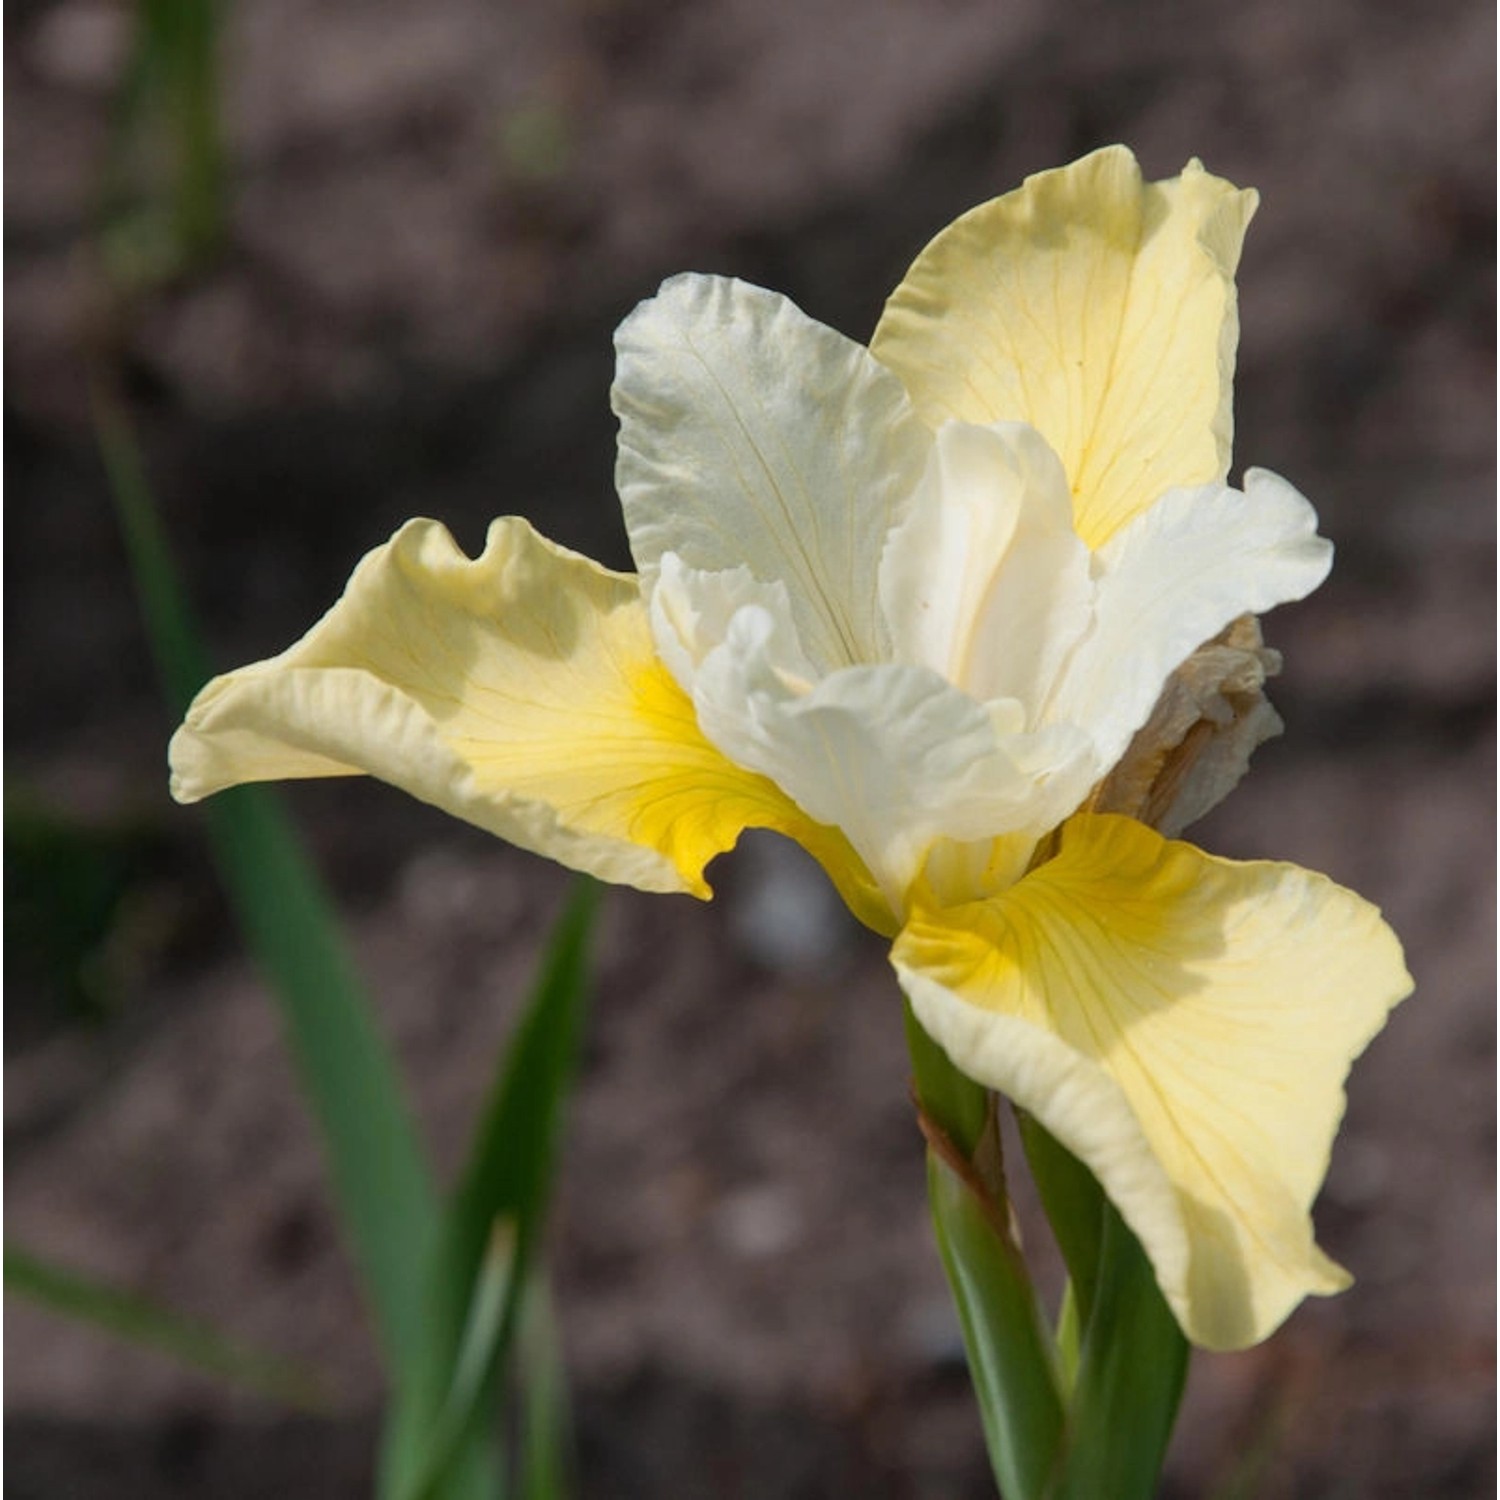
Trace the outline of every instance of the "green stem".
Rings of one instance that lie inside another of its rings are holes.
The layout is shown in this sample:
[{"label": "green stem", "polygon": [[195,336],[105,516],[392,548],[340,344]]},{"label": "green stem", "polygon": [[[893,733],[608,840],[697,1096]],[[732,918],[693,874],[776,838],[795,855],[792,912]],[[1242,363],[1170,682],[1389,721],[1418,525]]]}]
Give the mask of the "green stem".
[{"label": "green stem", "polygon": [[1153,1269],[1141,1246],[1088,1170],[1031,1117],[1020,1115],[1022,1138],[1040,1195],[1071,1275],[1064,1315],[1073,1324],[1065,1342],[1076,1348],[1076,1373],[1071,1381],[1066,1443],[1053,1494],[1056,1500],[1088,1500],[1101,1495],[1116,1500],[1149,1500],[1154,1494],[1185,1382],[1189,1347],[1159,1290]]},{"label": "green stem", "polygon": [[936,1238],[956,1304],[994,1475],[1005,1500],[1041,1500],[1048,1495],[1064,1431],[1064,1409],[1059,1387],[1056,1350],[1011,1228],[990,1098],[983,1088],[961,1074],[923,1031],[907,1005],[906,1026],[922,1128],[928,1140],[928,1188]]},{"label": "green stem", "polygon": [[1070,1401],[1076,1388],[1078,1368],[1081,1354],[1082,1326],[1078,1298],[1074,1282],[1070,1278],[1065,1285],[1057,1320],[1056,1339],[1058,1351],[1060,1378],[1064,1399]]},{"label": "green stem", "polygon": [[1087,1329],[1092,1315],[1100,1264],[1106,1199],[1092,1173],[1057,1141],[1028,1113],[1015,1111],[1022,1142],[1043,1207],[1067,1267],[1078,1329]]},{"label": "green stem", "polygon": [[1069,1440],[1055,1495],[1057,1500],[1087,1500],[1106,1495],[1115,1500],[1149,1500],[1154,1497],[1186,1379],[1190,1349],[1157,1286],[1154,1271],[1137,1240],[1111,1205],[1106,1206],[1095,1309],[1085,1333],[1070,1420]]}]

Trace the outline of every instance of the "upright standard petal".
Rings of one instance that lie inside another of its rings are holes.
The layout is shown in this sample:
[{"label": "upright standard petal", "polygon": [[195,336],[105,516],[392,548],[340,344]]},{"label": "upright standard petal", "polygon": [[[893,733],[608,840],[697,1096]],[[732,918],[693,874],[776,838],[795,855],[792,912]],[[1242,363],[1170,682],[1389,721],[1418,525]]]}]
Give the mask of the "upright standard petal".
[{"label": "upright standard petal", "polygon": [[1411,987],[1397,941],[1373,906],[1324,878],[1288,865],[1221,861],[1121,817],[1080,815],[1064,827],[1057,856],[991,901],[916,916],[898,939],[892,956],[920,1019],[962,1071],[1017,1101],[1092,1169],[1150,1255],[1164,1294],[1191,1340],[1211,1348],[1244,1347],[1267,1336],[1305,1295],[1337,1292],[1349,1279],[1315,1245],[1309,1209],[1327,1168],[1349,1066]]},{"label": "upright standard petal", "polygon": [[1147,185],[1130,151],[1118,145],[1028,179],[1021,188],[964,214],[926,246],[888,302],[871,345],[877,357],[900,375],[924,419],[934,428],[951,418],[982,424],[1004,419],[1029,422],[1041,431],[1062,460],[1072,489],[1079,533],[1094,547],[1169,488],[1222,481],[1227,474],[1231,439],[1231,387],[1238,330],[1234,275],[1255,196],[1209,174],[1194,160],[1177,179]]},{"label": "upright standard petal", "polygon": [[785,584],[802,647],[822,671],[889,655],[873,585],[889,529],[901,517],[922,474],[930,439],[899,382],[861,346],[809,318],[782,296],[726,278],[687,275],[673,278],[626,319],[616,334],[617,372],[611,399],[620,423],[617,481],[634,555],[649,597],[664,553],[676,553],[688,567],[712,573],[744,565],[760,582]]},{"label": "upright standard petal", "polygon": [[1024,705],[1028,727],[1035,724],[1061,663],[1089,624],[1092,593],[1089,552],[1074,531],[1067,484],[1056,456],[1035,429],[1018,423],[998,423],[985,428],[951,421],[938,430],[922,487],[910,512],[892,533],[881,564],[880,594],[897,660],[931,667],[977,700],[1012,698]]},{"label": "upright standard petal", "polygon": [[296,646],[277,657],[215,679],[200,693],[170,748],[174,796],[189,802],[244,781],[370,773],[508,840],[600,877],[649,889],[708,895],[703,868],[748,826],[768,826],[802,840],[828,865],[857,909],[874,899],[840,835],[814,827],[771,783],[730,763],[702,737],[690,702],[656,657],[636,578],[613,573],[540,537],[521,519],[493,523],[483,555],[471,561],[435,521],[414,521],[360,562],[340,602]]},{"label": "upright standard petal", "polygon": [[1150,714],[1171,674],[1196,650],[1240,615],[1258,614],[1311,593],[1326,577],[1332,562],[1332,544],[1316,534],[1317,518],[1311,506],[1290,484],[1265,470],[1250,470],[1243,493],[1222,485],[1171,491],[1121,529],[1095,554],[1096,590],[1093,627],[1071,656],[1045,708],[1043,720],[1083,725],[1095,740],[1101,769],[1113,767]]}]

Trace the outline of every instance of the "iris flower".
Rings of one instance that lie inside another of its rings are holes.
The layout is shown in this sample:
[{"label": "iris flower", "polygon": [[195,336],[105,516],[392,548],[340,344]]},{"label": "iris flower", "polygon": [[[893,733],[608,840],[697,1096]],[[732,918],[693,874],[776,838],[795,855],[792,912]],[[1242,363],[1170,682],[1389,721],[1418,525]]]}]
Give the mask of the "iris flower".
[{"label": "iris flower", "polygon": [[1398,943],[1373,906],[1325,878],[1285,863],[1227,861],[1163,836],[1228,789],[1270,716],[1257,694],[1268,661],[1251,618],[1317,588],[1332,561],[1310,505],[1285,481],[1260,469],[1228,484],[1237,257],[1256,198],[1190,163],[1176,179],[1146,184],[1131,153],[1116,146],[1040,176],[956,220],[923,251],[888,302],[869,349],[810,319],[783,297],[730,279],[680,275],[628,316],[617,334],[618,485],[637,572],[612,572],[506,517],[471,560],[437,522],[416,519],[363,559],[334,609],[288,652],[213,680],[171,744],[174,796],[189,802],[239,782],[369,773],[521,846],[613,882],[708,897],[704,868],[748,827],[777,829],[813,853],[861,920],[893,940],[892,961],[918,1018],[961,1071],[1027,1110],[1090,1168],[1148,1253],[1163,1293],[1190,1340],[1214,1348],[1242,1347],[1266,1336],[1305,1295],[1337,1292],[1349,1279],[1316,1245],[1309,1209],[1326,1172],[1349,1066],[1410,987]]}]

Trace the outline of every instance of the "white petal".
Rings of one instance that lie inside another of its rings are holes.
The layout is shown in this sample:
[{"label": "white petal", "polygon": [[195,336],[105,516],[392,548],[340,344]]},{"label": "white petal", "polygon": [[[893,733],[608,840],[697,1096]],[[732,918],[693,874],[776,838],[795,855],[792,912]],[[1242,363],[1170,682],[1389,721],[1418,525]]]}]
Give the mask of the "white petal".
[{"label": "white petal", "polygon": [[769,777],[813,820],[839,827],[869,867],[894,907],[898,907],[929,846],[940,837],[975,839],[1019,830],[1039,834],[1057,823],[1088,789],[1091,764],[1087,739],[1070,726],[1054,726],[1035,734],[1020,733],[1019,705],[980,706],[927,668],[891,665],[845,668],[806,688],[788,668],[787,634],[769,611],[752,605],[736,614],[722,646],[707,656],[694,677],[693,702],[703,732],[731,761]]},{"label": "white petal", "polygon": [[1102,768],[1113,766],[1148,716],[1168,677],[1189,654],[1241,614],[1261,614],[1273,606],[1304,597],[1324,580],[1332,563],[1332,545],[1316,534],[1317,516],[1308,502],[1287,482],[1264,470],[1249,470],[1244,494],[1225,485],[1173,490],[1120,529],[1095,555],[1098,576],[1094,628],[1073,654],[1046,709],[1046,720],[1080,725],[1094,737]]},{"label": "white petal", "polygon": [[771,622],[767,641],[774,637],[776,670],[807,687],[817,674],[802,652],[796,635],[790,598],[782,581],[762,583],[743,566],[710,573],[688,567],[677,553],[664,553],[650,603],[650,619],[659,654],[685,690],[691,692],[697,671],[706,656],[725,640],[734,617],[743,609],[754,609]]},{"label": "white petal", "polygon": [[1092,591],[1088,550],[1074,532],[1070,492],[1060,461],[1034,427],[1006,422],[983,426],[954,422],[940,428],[920,493],[909,515],[893,533],[881,565],[881,594],[898,660],[928,665],[978,699],[1017,698],[1032,722],[1066,654],[1087,628]]},{"label": "white petal", "polygon": [[824,669],[889,655],[873,586],[888,531],[904,511],[921,477],[930,440],[899,380],[859,345],[809,318],[784,297],[729,279],[691,275],[673,278],[626,319],[616,334],[617,372],[611,400],[620,423],[617,481],[633,551],[649,597],[664,554],[675,551],[692,568],[714,573],[744,564],[759,581],[785,583],[803,648]]}]

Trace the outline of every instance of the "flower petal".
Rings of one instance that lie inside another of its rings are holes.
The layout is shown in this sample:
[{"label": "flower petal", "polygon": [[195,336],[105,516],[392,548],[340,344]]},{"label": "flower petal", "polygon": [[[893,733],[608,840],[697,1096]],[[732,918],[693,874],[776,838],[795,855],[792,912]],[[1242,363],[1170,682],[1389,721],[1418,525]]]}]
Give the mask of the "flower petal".
[{"label": "flower petal", "polygon": [[1012,1097],[1090,1166],[1151,1257],[1164,1293],[1190,1338],[1211,1348],[1240,1348],[1267,1336],[1304,1295],[1339,1291],[1349,1280],[1315,1245],[1309,1209],[1326,1172],[1348,1068],[1411,987],[1398,943],[1373,906],[1322,877],[1288,865],[1221,861],[1121,817],[1082,815],[1064,826],[1059,854],[999,898],[917,916],[896,941],[893,958],[919,1018],[964,1072]]},{"label": "flower petal", "polygon": [[200,693],[170,748],[174,796],[189,802],[244,781],[369,773],[521,846],[615,882],[708,896],[703,867],[747,826],[766,826],[800,838],[828,865],[853,905],[877,900],[839,834],[812,826],[772,784],[726,761],[699,732],[689,700],[656,657],[636,578],[613,573],[540,537],[522,520],[510,518],[492,524],[483,555],[471,561],[437,522],[415,520],[361,562],[339,603],[302,641],[280,656],[215,679]]},{"label": "flower petal", "polygon": [[1102,768],[1113,767],[1150,714],[1171,674],[1196,650],[1241,614],[1260,614],[1278,604],[1305,597],[1323,581],[1332,565],[1332,545],[1316,534],[1317,516],[1295,488],[1268,471],[1251,469],[1243,494],[1224,485],[1171,491],[1116,533],[1094,556],[1097,576],[1094,627],[1069,660],[1043,718],[1081,725],[1095,738]]},{"label": "flower petal", "polygon": [[748,608],[771,625],[765,639],[767,663],[784,680],[810,684],[819,674],[805,656],[796,635],[790,598],[782,581],[763,583],[742,566],[717,572],[705,572],[688,567],[676,553],[664,553],[649,608],[657,651],[682,687],[691,694],[697,670],[712,651],[724,642],[736,617]]},{"label": "flower petal", "polygon": [[921,477],[931,439],[911,408],[901,383],[860,345],[807,317],[784,297],[727,278],[689,275],[674,277],[626,319],[616,335],[618,361],[611,402],[621,422],[616,479],[635,558],[649,597],[664,553],[676,553],[692,568],[715,573],[743,564],[760,582],[786,585],[802,646],[822,670],[888,655],[873,583],[888,530],[902,513]]},{"label": "flower petal", "polygon": [[1064,658],[1089,624],[1092,595],[1089,553],[1074,531],[1066,481],[1057,457],[1033,428],[1014,422],[982,427],[954,422],[939,428],[922,487],[909,514],[891,534],[881,565],[880,592],[897,660],[929,666],[978,700],[1018,699],[1032,724]]},{"label": "flower petal", "polygon": [[888,302],[871,345],[875,355],[900,375],[930,427],[952,418],[983,424],[1002,419],[1029,422],[1041,431],[1062,460],[1073,491],[1079,533],[1094,547],[1169,488],[1221,481],[1227,474],[1231,436],[1231,386],[1238,327],[1233,277],[1256,196],[1208,174],[1193,160],[1176,179],[1147,185],[1131,152],[1117,145],[1094,153],[1069,166],[1033,176],[1019,189],[964,214],[926,246]]},{"label": "flower petal", "polygon": [[982,706],[926,667],[887,665],[846,667],[815,682],[800,681],[787,664],[796,660],[786,623],[763,605],[749,605],[734,614],[722,643],[706,655],[693,676],[693,703],[703,732],[731,761],[769,777],[816,823],[839,827],[875,877],[893,910],[901,910],[907,887],[920,870],[929,845],[941,837],[973,839],[1024,831],[1034,838],[1054,826],[1086,793],[1092,774],[1088,740],[1071,726],[1056,725],[1028,734],[1020,705],[1010,700]]}]

